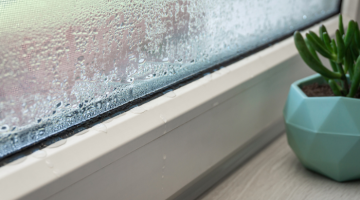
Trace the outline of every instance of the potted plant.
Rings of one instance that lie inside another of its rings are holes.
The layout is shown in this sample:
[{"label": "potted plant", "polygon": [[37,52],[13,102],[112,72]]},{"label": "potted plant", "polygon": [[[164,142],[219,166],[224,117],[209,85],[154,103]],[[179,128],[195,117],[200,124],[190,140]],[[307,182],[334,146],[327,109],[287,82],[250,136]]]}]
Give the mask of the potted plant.
[{"label": "potted plant", "polygon": [[[337,181],[346,181],[360,178],[360,101],[359,97],[360,69],[360,59],[359,55],[360,45],[360,31],[357,23],[351,20],[345,33],[341,15],[339,17],[339,28],[335,34],[335,39],[331,39],[325,27],[321,26],[319,30],[319,35],[311,31],[307,33],[305,38],[298,32],[294,33],[295,44],[301,57],[309,67],[318,73],[309,77],[299,80],[292,84],[289,93],[287,101],[285,106],[284,113],[288,143],[300,161],[306,168],[324,175]],[[318,56],[318,53],[329,60],[332,70],[330,70],[323,65]]]}]

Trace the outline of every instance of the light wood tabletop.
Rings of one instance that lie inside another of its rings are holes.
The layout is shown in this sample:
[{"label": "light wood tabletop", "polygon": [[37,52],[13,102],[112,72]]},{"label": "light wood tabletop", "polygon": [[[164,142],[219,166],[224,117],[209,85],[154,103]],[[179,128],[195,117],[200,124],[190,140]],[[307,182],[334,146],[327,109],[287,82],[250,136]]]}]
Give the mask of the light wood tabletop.
[{"label": "light wood tabletop", "polygon": [[284,134],[266,148],[256,155],[244,165],[231,174],[220,183],[208,191],[199,198],[201,200],[288,200],[349,200],[360,200],[360,181],[356,181],[343,183],[339,183],[322,176],[306,170],[300,163],[288,145],[286,137]]}]

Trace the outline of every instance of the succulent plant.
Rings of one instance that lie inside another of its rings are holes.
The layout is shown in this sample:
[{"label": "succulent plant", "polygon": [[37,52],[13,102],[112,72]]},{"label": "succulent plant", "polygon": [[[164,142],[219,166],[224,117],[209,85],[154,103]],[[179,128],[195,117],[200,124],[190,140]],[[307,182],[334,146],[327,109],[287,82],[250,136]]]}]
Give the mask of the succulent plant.
[{"label": "succulent plant", "polygon": [[[335,33],[335,39],[331,39],[324,25],[320,26],[319,31],[319,35],[311,31],[307,33],[305,39],[297,30],[294,34],[295,45],[301,57],[308,66],[316,72],[322,75],[331,88],[335,96],[355,97],[359,87],[360,81],[360,58],[359,54],[360,48],[360,33],[358,23],[352,20],[349,22],[346,33],[343,24],[342,16],[339,14],[339,28]],[[318,56],[318,53],[329,60],[332,70],[329,69],[324,66]]]}]

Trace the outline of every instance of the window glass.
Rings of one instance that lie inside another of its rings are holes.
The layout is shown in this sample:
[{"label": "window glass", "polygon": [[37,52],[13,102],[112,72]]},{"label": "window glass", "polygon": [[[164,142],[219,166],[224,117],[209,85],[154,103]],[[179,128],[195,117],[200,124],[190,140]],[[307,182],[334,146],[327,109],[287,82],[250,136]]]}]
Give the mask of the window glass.
[{"label": "window glass", "polygon": [[121,105],[148,94],[231,58],[247,52],[337,12],[340,8],[338,0],[189,0],[64,0],[60,1],[50,0],[0,0],[0,158],[8,154]]}]

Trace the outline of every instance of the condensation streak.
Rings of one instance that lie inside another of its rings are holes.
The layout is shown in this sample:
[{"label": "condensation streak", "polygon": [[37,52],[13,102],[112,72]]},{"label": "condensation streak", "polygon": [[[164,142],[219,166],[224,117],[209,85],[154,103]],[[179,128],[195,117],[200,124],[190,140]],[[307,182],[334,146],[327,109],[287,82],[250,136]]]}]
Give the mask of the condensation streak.
[{"label": "condensation streak", "polygon": [[214,65],[258,47],[313,22],[338,10],[338,0],[191,0],[71,0],[0,0],[0,158],[8,154],[52,135],[74,125],[183,79]]}]

